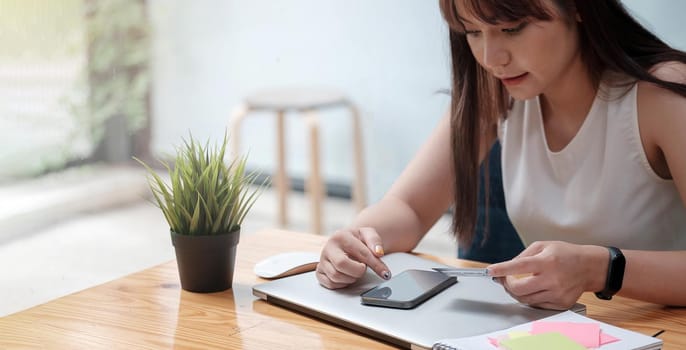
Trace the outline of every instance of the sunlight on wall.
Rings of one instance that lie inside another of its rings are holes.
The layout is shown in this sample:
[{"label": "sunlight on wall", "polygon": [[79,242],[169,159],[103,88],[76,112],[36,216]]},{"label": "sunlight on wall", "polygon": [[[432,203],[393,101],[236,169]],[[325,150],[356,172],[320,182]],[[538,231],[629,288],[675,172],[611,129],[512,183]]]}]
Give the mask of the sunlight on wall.
[{"label": "sunlight on wall", "polygon": [[0,181],[38,174],[49,169],[61,168],[68,160],[87,155],[91,147],[73,114],[73,108],[83,108],[86,98],[82,73],[85,60],[85,51],[82,0],[43,1],[39,0],[0,0],[0,40],[3,48],[0,52],[0,165]]}]

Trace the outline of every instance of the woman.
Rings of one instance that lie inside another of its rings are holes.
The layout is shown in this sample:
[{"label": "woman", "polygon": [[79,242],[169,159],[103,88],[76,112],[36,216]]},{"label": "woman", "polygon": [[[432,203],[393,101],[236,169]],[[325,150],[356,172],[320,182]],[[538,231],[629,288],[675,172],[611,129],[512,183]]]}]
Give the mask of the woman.
[{"label": "woman", "polygon": [[569,309],[584,291],[596,292],[600,298],[609,299],[614,294],[667,305],[686,305],[686,158],[682,154],[686,147],[686,54],[669,47],[636,22],[617,0],[440,0],[441,10],[450,27],[453,79],[451,111],[443,118],[432,135],[382,200],[360,213],[351,228],[336,232],[323,248],[316,274],[321,285],[330,288],[341,288],[357,280],[368,266],[383,278],[390,278],[390,271],[379,258],[384,252],[411,251],[423,235],[450,205],[454,205],[453,227],[461,244],[470,244],[476,218],[478,166],[495,140],[501,141],[503,183],[509,216],[527,248],[512,260],[490,265],[488,270],[516,300],[533,306],[555,309]]}]

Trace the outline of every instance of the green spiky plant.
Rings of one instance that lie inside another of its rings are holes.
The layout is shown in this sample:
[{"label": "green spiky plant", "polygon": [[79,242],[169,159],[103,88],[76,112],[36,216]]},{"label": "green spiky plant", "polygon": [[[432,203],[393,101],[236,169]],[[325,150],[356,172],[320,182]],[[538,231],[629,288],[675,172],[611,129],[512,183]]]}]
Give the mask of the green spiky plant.
[{"label": "green spiky plant", "polygon": [[173,170],[167,161],[160,160],[170,175],[170,183],[165,182],[152,168],[138,158],[133,157],[148,170],[148,181],[156,204],[162,211],[172,231],[182,235],[213,235],[229,233],[239,229],[246,215],[265,187],[266,181],[254,188],[255,183],[259,174],[252,172],[246,175],[245,170],[247,156],[238,157],[227,164],[224,160],[228,138],[225,133],[222,145],[212,147],[207,143],[203,146],[190,135],[188,140],[183,139],[183,146],[177,147]]}]

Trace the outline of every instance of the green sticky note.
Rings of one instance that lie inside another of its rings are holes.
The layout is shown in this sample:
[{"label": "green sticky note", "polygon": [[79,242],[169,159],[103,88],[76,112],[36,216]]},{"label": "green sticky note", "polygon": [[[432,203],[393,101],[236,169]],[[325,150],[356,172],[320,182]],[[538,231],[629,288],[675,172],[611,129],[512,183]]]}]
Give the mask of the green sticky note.
[{"label": "green sticky note", "polygon": [[550,332],[534,335],[514,338],[501,341],[500,345],[506,349],[511,350],[548,350],[552,349],[559,350],[586,350],[586,348],[560,333],[556,332]]},{"label": "green sticky note", "polygon": [[527,336],[531,336],[532,334],[528,332],[524,331],[512,331],[508,333],[509,339],[512,339]]}]

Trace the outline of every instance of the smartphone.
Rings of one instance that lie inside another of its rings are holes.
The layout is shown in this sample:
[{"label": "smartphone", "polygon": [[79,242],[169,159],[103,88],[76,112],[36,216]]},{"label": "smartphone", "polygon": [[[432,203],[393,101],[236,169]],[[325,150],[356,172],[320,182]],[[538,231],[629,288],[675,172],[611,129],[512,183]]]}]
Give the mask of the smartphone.
[{"label": "smartphone", "polygon": [[432,271],[410,269],[402,272],[396,276],[361,294],[361,304],[404,309],[409,309],[413,308],[457,282],[456,276],[449,276],[440,272]]}]

